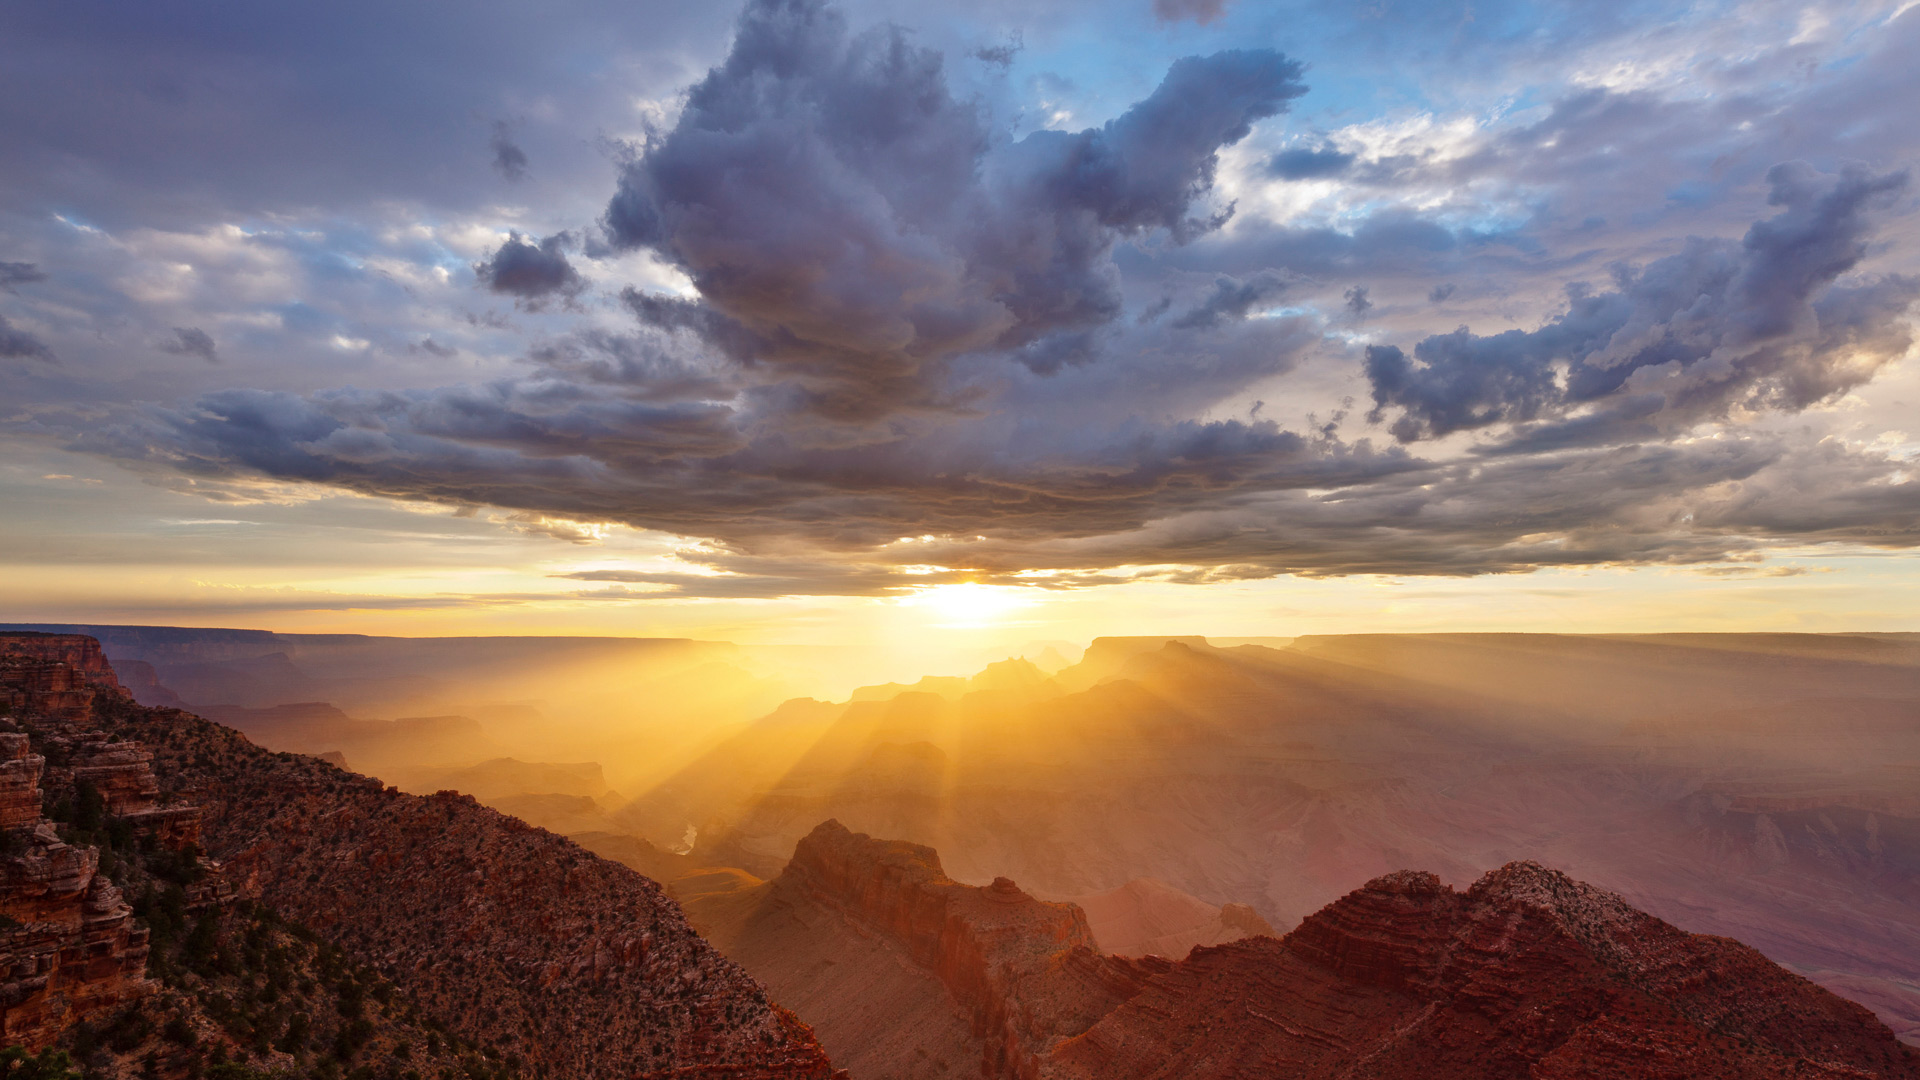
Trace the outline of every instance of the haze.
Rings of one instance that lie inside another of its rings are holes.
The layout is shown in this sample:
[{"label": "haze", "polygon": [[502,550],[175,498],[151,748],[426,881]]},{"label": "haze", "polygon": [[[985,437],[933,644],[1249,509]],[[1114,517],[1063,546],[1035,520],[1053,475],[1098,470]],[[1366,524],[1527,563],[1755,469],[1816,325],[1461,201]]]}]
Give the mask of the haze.
[{"label": "haze", "polygon": [[[1565,1053],[1592,1074],[1649,1076],[1604,1047],[1920,1075],[1920,8],[1915,2],[10,4],[0,11],[0,748],[7,753],[9,866],[69,859],[76,895],[147,889],[115,964],[160,973],[187,1016],[165,875],[214,923],[274,910],[328,930],[373,912],[329,874],[366,857],[420,921],[341,930],[342,955],[379,970],[436,1030],[559,1075],[669,1075],[697,1054],[793,1051],[795,1079],[1217,1075],[1207,1071],[1208,993],[1246,1020],[1244,1063],[1339,1047],[1328,1076],[1398,1046],[1486,1046],[1546,1076]],[[1555,955],[1579,970],[1541,976],[1508,934],[1484,959],[1490,992],[1364,968],[1546,911]],[[567,878],[523,927],[475,898],[538,865],[581,868],[609,896],[642,897],[605,927]],[[1548,1048],[1527,1021],[1452,1024],[1459,1000],[1521,1002],[1513,1016],[1567,1016],[1554,994],[1609,1002]],[[499,972],[438,951],[437,879],[469,894],[462,939],[504,950]],[[685,1044],[621,1027],[591,976],[692,1031]],[[234,1061],[303,1069],[322,1059],[233,1034]],[[103,821],[192,820],[131,849]],[[112,757],[126,791],[105,799],[75,760]],[[1508,1075],[1432,1058],[1379,1075]],[[194,1039],[167,1053],[212,1055],[226,989]],[[338,1076],[362,991],[340,991]]]}]

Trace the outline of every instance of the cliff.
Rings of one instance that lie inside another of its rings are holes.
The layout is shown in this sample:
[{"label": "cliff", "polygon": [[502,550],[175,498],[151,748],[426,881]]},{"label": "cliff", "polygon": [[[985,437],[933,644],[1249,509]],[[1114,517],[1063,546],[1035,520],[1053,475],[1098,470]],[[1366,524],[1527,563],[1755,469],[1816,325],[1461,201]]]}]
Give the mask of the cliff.
[{"label": "cliff", "polygon": [[[371,1045],[421,1047],[394,1027],[415,1018],[429,1026],[415,1064],[457,1063],[471,1076],[700,1077],[716,1080],[826,1080],[835,1074],[812,1034],[740,970],[693,935],[676,905],[650,880],[461,796],[411,797],[316,759],[262,750],[235,731],[177,710],[143,708],[118,692],[101,692],[90,704],[91,733],[69,734],[63,719],[48,737],[78,801],[85,791],[128,836],[139,814],[166,809],[170,797],[193,792],[199,841],[243,897],[237,904],[211,897],[205,914],[194,916],[191,890],[154,889],[153,916],[181,930],[177,963],[193,969],[180,975],[175,1047],[247,1047],[262,1064],[291,1063],[320,1048],[317,1025],[333,1023],[331,1061],[348,1061]],[[74,855],[49,846],[35,917],[74,906],[69,897],[128,916],[126,904],[75,887],[95,879],[99,853]],[[338,1001],[303,1003],[296,1017],[267,990],[293,970],[296,990],[322,980],[298,978],[302,963],[340,990]],[[39,1022],[35,1038],[92,1036],[71,1010]],[[20,802],[18,772],[0,765],[0,793]],[[377,1010],[359,1004],[372,987],[393,995]],[[68,663],[40,641],[32,663]],[[96,915],[79,921],[92,942],[104,931]],[[68,668],[82,671],[88,651],[76,642]],[[304,952],[282,943],[288,936],[322,945]],[[123,1011],[113,1024],[141,1030]],[[256,957],[272,970],[250,975]],[[211,992],[225,978],[235,992]]]},{"label": "cliff", "polygon": [[95,847],[66,844],[39,814],[44,756],[31,753],[29,735],[17,732],[0,733],[0,775],[5,782],[4,856],[0,856],[0,1037],[36,1050],[49,1045],[74,1024],[143,997],[151,988],[145,978],[148,931],[134,924],[133,911],[113,882],[100,871],[101,854]]},{"label": "cliff", "polygon": [[1032,1077],[1051,1046],[1088,1028],[1169,963],[1156,957],[1135,961],[1101,955],[1079,908],[1035,899],[1004,877],[983,888],[956,883],[943,872],[937,853],[921,845],[871,838],[828,820],[800,841],[783,873],[761,886],[687,897],[690,914],[722,949],[767,982],[817,1027],[828,1049],[861,1080],[929,1075],[949,1070],[992,1077]]},{"label": "cliff", "polygon": [[0,654],[16,660],[32,660],[68,668],[86,685],[117,695],[126,693],[96,639],[82,635],[11,631],[0,633]]},{"label": "cliff", "polygon": [[829,820],[803,839],[782,875],[758,887],[689,902],[718,944],[791,1000],[860,1080],[965,1073],[1007,1080],[1202,1080],[1271,1075],[1431,1080],[1482,1078],[1884,1077],[1920,1079],[1920,1052],[1905,1046],[1867,1010],[1779,967],[1738,941],[1683,932],[1607,893],[1531,862],[1511,863],[1459,892],[1429,873],[1405,871],[1376,879],[1309,917],[1286,937],[1255,935],[1215,947],[1198,946],[1182,961],[1100,955],[1078,906],[1035,900],[1004,879],[981,888],[952,882],[930,847],[872,839]]},{"label": "cliff", "polygon": [[0,716],[34,716],[44,725],[67,725],[86,722],[97,693],[117,695],[124,693],[94,639],[33,633],[0,633]]},{"label": "cliff", "polygon": [[1038,1058],[1060,1039],[1078,1033],[1136,991],[1154,964],[1099,956],[1083,913],[1074,906],[1036,900],[1004,876],[985,887],[965,886],[947,878],[933,849],[904,842],[877,840],[828,820],[801,841],[782,878],[822,902],[836,905],[902,944],[913,961],[931,970],[972,1020],[974,1034],[985,1040],[984,1074],[1031,1076]]},{"label": "cliff", "polygon": [[1056,1049],[1041,1072],[1048,1080],[1229,1077],[1272,1071],[1305,1078],[1362,1075],[1381,1078],[1514,1077],[1920,1077],[1920,1055],[1899,1043],[1868,1011],[1786,971],[1737,941],[1682,932],[1607,893],[1531,863],[1513,863],[1458,893],[1429,873],[1403,872],[1379,878],[1313,915],[1283,939],[1256,937],[1194,952],[1082,1035]]}]

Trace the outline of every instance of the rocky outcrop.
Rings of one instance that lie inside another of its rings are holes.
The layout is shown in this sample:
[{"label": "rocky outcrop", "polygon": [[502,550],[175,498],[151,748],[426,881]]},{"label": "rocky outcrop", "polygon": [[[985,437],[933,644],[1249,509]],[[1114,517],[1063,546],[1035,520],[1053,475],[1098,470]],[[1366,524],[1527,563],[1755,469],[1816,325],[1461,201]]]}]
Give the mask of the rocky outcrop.
[{"label": "rocky outcrop", "polygon": [[[729,905],[745,920],[764,918],[767,912],[800,907],[844,916],[858,934],[879,934],[939,987],[965,1021],[983,1077],[1031,1077],[1052,1045],[1083,1031],[1168,965],[1157,958],[1134,961],[1099,954],[1082,911],[1072,905],[1037,900],[1003,877],[984,887],[963,885],[947,878],[933,849],[854,833],[830,820],[802,839],[784,873],[744,906],[736,895],[709,905],[693,900],[696,915],[723,915]],[[738,927],[722,928],[720,939],[776,966],[780,960]],[[874,1007],[857,986],[848,986],[842,1001],[821,1006],[834,1010],[833,1020]]]},{"label": "rocky outcrop", "polygon": [[50,1044],[76,1023],[139,999],[151,989],[146,979],[147,931],[135,925],[132,910],[110,879],[99,872],[100,854],[96,848],[68,845],[39,814],[44,756],[31,753],[27,733],[0,732],[0,775],[5,797],[0,839],[6,850],[0,857],[0,1037],[36,1050]]},{"label": "rocky outcrop", "polygon": [[310,757],[264,751],[230,729],[176,710],[149,710],[123,701],[103,718],[109,730],[153,748],[160,771],[196,786],[203,811],[202,841],[244,893],[305,924],[384,976],[450,1030],[533,1074],[584,1078],[700,1077],[715,1080],[828,1080],[836,1072],[806,1026],[771,1001],[762,988],[693,933],[677,905],[653,881],[451,791],[417,798]]},{"label": "rocky outcrop", "polygon": [[1429,873],[1403,872],[1380,878],[1320,911],[1283,939],[1258,937],[1195,951],[1083,1034],[1055,1049],[1040,1073],[1049,1080],[1223,1077],[1277,1073],[1306,1078],[1363,1075],[1382,1078],[1489,1077],[1920,1077],[1920,1055],[1902,1044],[1864,1008],[1813,985],[1733,940],[1685,933],[1628,905],[1619,897],[1531,863],[1513,863],[1458,893]]},{"label": "rocky outcrop", "polygon": [[[192,821],[214,864],[186,849],[169,863],[185,886],[153,910],[173,927],[175,962],[200,964],[199,980],[223,978],[256,947],[235,948],[233,961],[212,960],[221,932],[256,938],[264,923],[243,932],[223,901],[220,882],[231,880],[267,909],[290,917],[386,982],[455,1039],[524,1075],[732,1080],[830,1080],[836,1073],[806,1027],[769,1000],[761,988],[692,933],[676,905],[651,881],[461,796],[413,797],[312,758],[264,751],[236,732],[178,710],[143,708],[101,678],[82,734],[73,733],[74,716],[48,727],[46,714],[17,713],[55,755],[63,805],[90,803],[103,828],[187,808],[164,805],[162,791],[196,792]],[[7,940],[6,1033],[31,1045],[43,1044],[107,1001],[112,979],[131,989],[140,976],[144,942],[118,892],[99,872],[99,852],[59,843],[50,827],[37,825],[26,855],[8,861],[4,912],[25,926]],[[40,754],[22,766],[0,769],[0,793],[20,805],[39,798]],[[184,1023],[250,1026],[223,998]],[[62,654],[44,651],[18,660],[85,672],[87,650]],[[299,1057],[311,1043],[288,1027],[274,1044]],[[228,925],[200,945],[184,941],[184,929]],[[343,1011],[334,1052],[359,1030]],[[27,745],[23,734],[0,747],[14,753]]]},{"label": "rocky outcrop", "polygon": [[[717,919],[715,940],[773,978],[828,1040],[920,1040],[914,1062],[856,1049],[860,1080],[943,1074],[940,1001],[963,1014],[982,1077],[1036,1080],[1213,1080],[1257,1076],[1439,1080],[1494,1078],[1878,1077],[1920,1079],[1920,1053],[1902,1044],[1869,1011],[1773,964],[1755,950],[1729,939],[1685,933],[1608,893],[1531,862],[1510,863],[1461,892],[1427,872],[1386,874],[1318,912],[1283,938],[1255,934],[1217,947],[1196,946],[1184,961],[1101,956],[1076,905],[1038,902],[1004,878],[985,888],[952,882],[929,847],[873,839],[829,821],[804,838],[782,876],[746,893],[691,905],[700,919]],[[913,1017],[911,1030],[877,1026],[872,1014],[889,1008]],[[910,964],[919,984],[896,974]]]},{"label": "rocky outcrop", "polygon": [[122,695],[125,691],[96,639],[85,635],[12,631],[0,633],[0,655],[62,665],[73,671],[82,684],[116,695]]},{"label": "rocky outcrop", "polygon": [[79,635],[12,632],[0,634],[0,715],[35,718],[42,727],[85,723],[96,693],[125,694],[95,639]]},{"label": "rocky outcrop", "polygon": [[0,716],[33,716],[44,726],[59,726],[83,723],[89,715],[96,691],[77,670],[64,663],[26,656],[0,653]]}]

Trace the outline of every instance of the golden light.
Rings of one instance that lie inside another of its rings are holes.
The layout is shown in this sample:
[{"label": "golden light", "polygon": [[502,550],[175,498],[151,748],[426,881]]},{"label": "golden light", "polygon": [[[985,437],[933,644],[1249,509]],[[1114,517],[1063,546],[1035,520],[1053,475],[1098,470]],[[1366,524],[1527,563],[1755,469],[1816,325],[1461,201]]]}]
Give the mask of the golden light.
[{"label": "golden light", "polygon": [[959,583],[933,586],[918,590],[912,602],[958,625],[979,625],[995,622],[1012,612],[1034,603],[1033,590],[1025,587],[987,585],[975,583]]}]

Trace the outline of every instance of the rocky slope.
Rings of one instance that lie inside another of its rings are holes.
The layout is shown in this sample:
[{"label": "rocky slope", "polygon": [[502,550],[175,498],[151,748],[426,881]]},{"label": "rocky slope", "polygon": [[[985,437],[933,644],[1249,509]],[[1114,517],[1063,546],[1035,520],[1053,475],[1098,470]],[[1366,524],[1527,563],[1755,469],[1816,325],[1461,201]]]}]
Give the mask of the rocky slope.
[{"label": "rocky slope", "polygon": [[[101,852],[96,846],[68,844],[40,813],[42,775],[47,757],[34,751],[27,732],[0,732],[0,784],[4,784],[8,804],[0,863],[0,1037],[36,1050],[54,1043],[73,1025],[138,1001],[154,988],[146,978],[148,929],[135,923],[133,910],[109,875],[101,872]],[[15,717],[36,715],[25,709]]]},{"label": "rocky slope", "polygon": [[905,686],[849,703],[792,702],[612,815],[625,828],[665,846],[696,827],[696,859],[777,876],[797,841],[822,820],[936,847],[952,877],[981,883],[1003,873],[1043,898],[1095,895],[1147,876],[1212,905],[1244,902],[1280,931],[1375,876],[1416,865],[1464,882],[1516,859],[1535,858],[1627,896],[1636,906],[1689,929],[1733,936],[1826,986],[1871,1005],[1894,1030],[1920,1046],[1920,846],[1920,725],[1920,639],[1865,635],[1679,635],[1644,639],[1539,635],[1410,635],[1299,640],[1291,648],[1213,647],[1204,639],[1100,639],[1080,663],[1026,689],[1024,697]]},{"label": "rocky slope", "polygon": [[[87,734],[73,742],[71,770],[102,805],[109,800],[86,776],[108,781],[126,815],[101,808],[116,823],[138,816],[144,799],[161,808],[190,796],[198,809],[197,836],[219,872],[246,900],[310,932],[348,967],[355,965],[446,1033],[450,1044],[478,1048],[474,1075],[597,1077],[701,1076],[729,1080],[825,1080],[834,1073],[813,1035],[740,970],[693,934],[675,904],[641,876],[460,796],[412,797],[312,758],[261,750],[236,732],[178,710],[142,708],[102,679],[94,681]],[[65,891],[20,889],[16,906],[30,928],[60,924],[55,912],[76,906],[81,930],[102,935],[101,917],[128,922],[129,908],[95,872],[99,855],[68,854],[47,843],[48,879]],[[90,646],[85,638],[36,643],[28,660],[43,664],[64,646],[81,674]],[[71,1029],[86,1017],[71,1009],[45,1029]],[[35,718],[56,727],[74,718],[41,710]],[[121,951],[131,958],[139,931],[128,926]],[[224,930],[217,919],[203,935],[216,944]],[[157,782],[128,781],[130,764]],[[16,974],[31,953],[8,953]],[[130,743],[137,749],[102,752],[101,747]],[[236,924],[230,932],[248,936],[254,927]]]},{"label": "rocky slope", "polygon": [[1003,877],[982,888],[948,879],[932,849],[856,834],[829,820],[802,840],[781,875],[759,886],[687,898],[689,914],[720,948],[790,1001],[815,1025],[829,1051],[860,1080],[946,1075],[1029,1076],[1054,1043],[1084,1030],[1166,966],[1164,959],[1130,960],[1101,955],[1078,907],[1037,900]]},{"label": "rocky slope", "polygon": [[1004,878],[982,888],[952,882],[931,849],[857,834],[830,820],[802,839],[785,871],[764,884],[689,901],[689,914],[726,951],[792,1002],[857,1080],[972,1075],[1009,1080],[1164,1080],[1265,1076],[1421,1078],[1542,1077],[1920,1077],[1920,1052],[1901,1044],[1869,1011],[1773,964],[1739,942],[1683,932],[1604,892],[1532,863],[1509,863],[1460,893],[1426,872],[1400,872],[1380,878],[1317,912],[1286,937],[1252,936],[1217,947],[1197,947],[1184,960],[1128,960],[1099,953],[1077,906],[1034,900]]},{"label": "rocky slope", "polygon": [[1682,932],[1629,906],[1623,899],[1531,863],[1514,863],[1490,873],[1462,894],[1427,873],[1403,872],[1381,877],[1317,913],[1283,939],[1256,938],[1196,951],[1082,1035],[1056,1049],[1040,1072],[1049,1080],[1230,1077],[1284,1072],[1297,1077],[1789,1077],[1920,1077],[1920,1054],[1902,1044],[1865,1009],[1792,974],[1737,941]]}]

